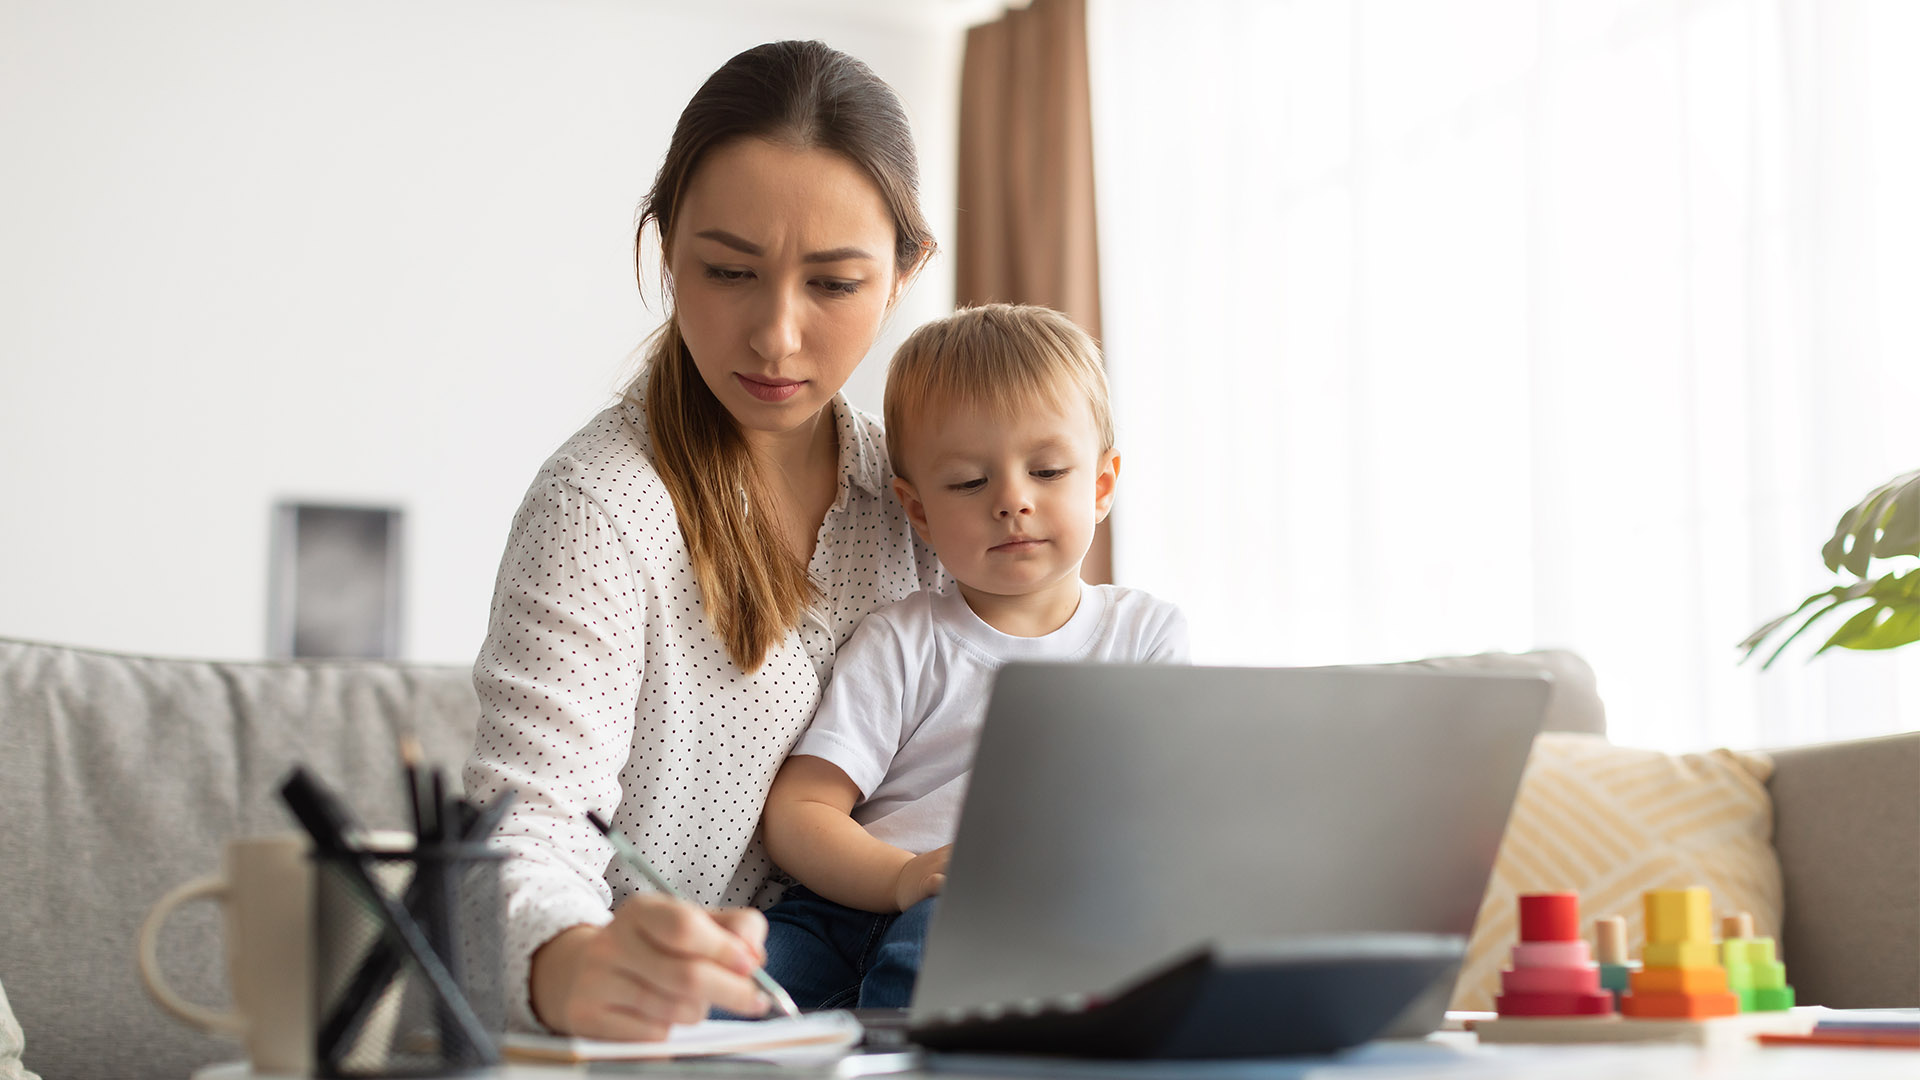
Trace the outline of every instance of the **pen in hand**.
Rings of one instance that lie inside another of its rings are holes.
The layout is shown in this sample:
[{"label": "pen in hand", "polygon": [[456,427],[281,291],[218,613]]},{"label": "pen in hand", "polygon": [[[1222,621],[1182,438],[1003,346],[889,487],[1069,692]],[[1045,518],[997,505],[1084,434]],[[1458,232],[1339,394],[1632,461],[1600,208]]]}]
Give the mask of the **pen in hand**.
[{"label": "pen in hand", "polygon": [[[625,836],[590,809],[585,816],[607,839],[618,856],[660,893],[680,902],[687,902],[672,884],[655,870]],[[782,1013],[790,1017],[800,1017],[800,1011],[788,993],[761,967],[755,967],[751,974],[756,983]]]}]

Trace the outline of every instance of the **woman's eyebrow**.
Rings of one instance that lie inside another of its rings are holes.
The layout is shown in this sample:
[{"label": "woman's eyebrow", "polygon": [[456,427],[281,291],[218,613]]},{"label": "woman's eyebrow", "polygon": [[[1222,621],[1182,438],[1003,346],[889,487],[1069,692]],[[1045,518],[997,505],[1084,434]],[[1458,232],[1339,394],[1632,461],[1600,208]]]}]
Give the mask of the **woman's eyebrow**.
[{"label": "woman's eyebrow", "polygon": [[760,246],[727,231],[715,227],[696,232],[697,237],[713,240],[748,255],[759,256],[763,254],[763,250]]},{"label": "woman's eyebrow", "polygon": [[801,257],[804,263],[827,263],[860,260],[872,261],[874,257],[863,249],[847,246],[808,254]]},{"label": "woman's eyebrow", "polygon": [[[760,256],[765,253],[762,247],[724,229],[710,228],[695,233],[696,237],[709,239],[751,256]],[[851,245],[803,255],[802,261],[806,263],[826,263],[859,260],[873,261],[873,256],[863,249]]]}]

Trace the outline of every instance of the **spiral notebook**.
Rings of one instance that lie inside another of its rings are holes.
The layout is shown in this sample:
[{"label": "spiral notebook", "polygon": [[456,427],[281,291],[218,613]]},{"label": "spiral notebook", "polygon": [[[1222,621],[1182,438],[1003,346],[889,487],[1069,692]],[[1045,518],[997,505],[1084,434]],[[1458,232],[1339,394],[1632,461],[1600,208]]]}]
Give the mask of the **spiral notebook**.
[{"label": "spiral notebook", "polygon": [[848,1011],[827,1011],[795,1017],[755,1021],[712,1020],[673,1028],[668,1039],[654,1042],[622,1042],[582,1038],[509,1033],[502,1046],[508,1060],[569,1063],[608,1060],[659,1060],[686,1057],[745,1055],[762,1058],[788,1052],[805,1052],[810,1056],[824,1050],[853,1048],[861,1039],[862,1027]]}]

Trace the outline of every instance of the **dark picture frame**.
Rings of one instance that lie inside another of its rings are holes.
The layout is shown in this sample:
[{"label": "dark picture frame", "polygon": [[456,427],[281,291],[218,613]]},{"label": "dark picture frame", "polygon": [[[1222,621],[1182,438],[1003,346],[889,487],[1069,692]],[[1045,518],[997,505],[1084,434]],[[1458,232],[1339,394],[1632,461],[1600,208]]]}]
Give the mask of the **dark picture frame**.
[{"label": "dark picture frame", "polygon": [[279,659],[326,658],[399,659],[400,652],[403,570],[403,511],[395,507],[280,501],[272,509],[267,655]]}]

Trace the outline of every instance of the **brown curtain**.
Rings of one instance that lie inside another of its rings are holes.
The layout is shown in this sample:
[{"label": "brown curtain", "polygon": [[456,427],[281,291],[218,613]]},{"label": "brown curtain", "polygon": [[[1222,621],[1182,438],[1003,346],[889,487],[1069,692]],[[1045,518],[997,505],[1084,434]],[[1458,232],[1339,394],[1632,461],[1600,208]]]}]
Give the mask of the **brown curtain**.
[{"label": "brown curtain", "polygon": [[[964,57],[961,98],[957,226],[955,244],[957,304],[1020,302],[1060,309],[1097,339],[1101,335],[1089,85],[1084,0],[1034,0],[1030,6],[969,30]],[[1084,579],[1098,583],[1112,580],[1109,530],[1102,524],[1082,570]]]}]

